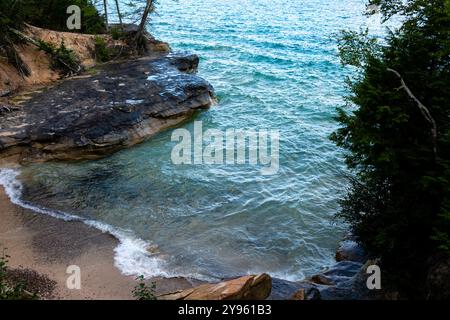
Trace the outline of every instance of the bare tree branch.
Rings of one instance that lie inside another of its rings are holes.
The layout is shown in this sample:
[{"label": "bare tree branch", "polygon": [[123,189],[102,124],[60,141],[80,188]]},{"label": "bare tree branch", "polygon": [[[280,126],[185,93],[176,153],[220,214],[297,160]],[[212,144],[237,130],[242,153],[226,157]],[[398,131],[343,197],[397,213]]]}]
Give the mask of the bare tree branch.
[{"label": "bare tree branch", "polygon": [[437,127],[436,122],[432,116],[428,108],[420,102],[420,101],[412,92],[406,84],[403,78],[400,73],[393,69],[387,67],[387,71],[394,73],[401,81],[401,88],[405,90],[409,97],[415,101],[421,113],[425,119],[431,126],[431,132],[433,147],[433,151],[436,159],[438,158],[437,147]]}]

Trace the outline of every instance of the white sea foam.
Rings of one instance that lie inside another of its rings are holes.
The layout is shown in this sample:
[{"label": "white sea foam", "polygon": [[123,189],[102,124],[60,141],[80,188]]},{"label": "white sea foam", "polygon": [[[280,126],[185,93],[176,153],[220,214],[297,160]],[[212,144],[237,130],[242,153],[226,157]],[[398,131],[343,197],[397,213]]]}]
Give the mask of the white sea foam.
[{"label": "white sea foam", "polygon": [[167,262],[156,255],[151,255],[147,249],[151,246],[151,243],[135,237],[131,231],[118,228],[112,226],[98,221],[85,219],[79,216],[55,210],[51,210],[28,202],[21,199],[23,186],[18,177],[21,172],[17,169],[4,168],[6,169],[0,169],[0,184],[4,187],[5,191],[12,203],[24,208],[31,210],[37,213],[43,214],[67,221],[80,221],[105,233],[109,233],[119,240],[119,245],[114,249],[115,255],[115,266],[125,275],[135,276],[142,275],[147,278],[156,276],[167,277],[173,277],[180,276],[196,278],[205,278],[197,274],[174,274],[168,271]]}]

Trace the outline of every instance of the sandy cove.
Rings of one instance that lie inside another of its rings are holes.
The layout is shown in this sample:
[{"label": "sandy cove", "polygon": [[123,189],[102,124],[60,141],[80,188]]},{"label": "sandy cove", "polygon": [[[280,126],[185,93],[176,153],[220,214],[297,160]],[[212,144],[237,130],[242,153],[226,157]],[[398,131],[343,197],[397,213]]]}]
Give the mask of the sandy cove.
[{"label": "sandy cove", "polygon": [[[6,252],[10,257],[9,267],[14,268],[21,268],[32,269],[56,282],[56,286],[51,299],[133,299],[132,292],[137,283],[133,276],[124,276],[114,265],[114,249],[118,244],[118,240],[112,236],[79,222],[69,222],[61,220],[22,208],[11,203],[3,188],[0,186],[0,246],[7,248]],[[155,278],[149,280],[157,283],[157,294],[165,293],[192,287],[195,282],[182,278]],[[81,270],[81,290],[69,290],[66,285],[67,278],[71,275],[66,273],[67,267],[71,265],[78,265]]]}]

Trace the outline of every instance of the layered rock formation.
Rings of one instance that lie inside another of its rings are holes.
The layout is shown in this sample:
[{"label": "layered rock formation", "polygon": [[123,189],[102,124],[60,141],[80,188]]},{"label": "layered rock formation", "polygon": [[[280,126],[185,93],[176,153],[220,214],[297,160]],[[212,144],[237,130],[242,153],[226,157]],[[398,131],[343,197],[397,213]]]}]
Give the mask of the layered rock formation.
[{"label": "layered rock formation", "polygon": [[0,158],[12,156],[21,162],[44,161],[53,159],[64,160],[93,159],[138,143],[164,129],[176,125],[192,116],[197,110],[210,107],[216,99],[210,83],[193,74],[197,69],[199,58],[194,55],[177,55],[169,54],[142,58],[137,60],[104,65],[98,73],[67,80],[55,86],[33,94],[30,99],[23,102],[19,108],[10,108],[0,116]]}]

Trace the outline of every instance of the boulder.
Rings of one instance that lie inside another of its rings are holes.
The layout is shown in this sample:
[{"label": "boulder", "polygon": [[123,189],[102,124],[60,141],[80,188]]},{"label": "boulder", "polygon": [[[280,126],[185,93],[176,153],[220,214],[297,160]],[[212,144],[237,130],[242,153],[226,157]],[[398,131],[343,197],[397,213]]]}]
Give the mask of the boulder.
[{"label": "boulder", "polygon": [[265,300],[270,294],[272,286],[271,276],[265,274],[258,275],[250,275],[231,280],[225,281],[215,284],[206,284],[193,288],[176,292],[163,295],[158,297],[159,300]]},{"label": "boulder", "polygon": [[318,274],[311,277],[311,281],[314,283],[324,285],[332,285],[336,284],[333,282],[333,280],[322,274]]},{"label": "boulder", "polygon": [[295,292],[302,288],[297,282],[290,281],[282,279],[276,278],[272,278],[272,288],[270,296],[267,298],[270,300],[289,300]]},{"label": "boulder", "polygon": [[304,289],[301,289],[294,293],[290,299],[291,300],[301,301],[312,300],[321,300],[321,298],[320,291],[316,288],[312,288],[308,290]]},{"label": "boulder", "polygon": [[378,264],[378,261],[368,261],[363,266],[363,264],[351,261],[343,261],[334,265],[322,273],[325,276],[331,279],[336,285],[328,286],[318,285],[323,300],[367,300],[376,299],[378,294],[377,290],[369,290],[366,285],[367,275],[366,271],[369,265],[374,264]]},{"label": "boulder", "polygon": [[318,285],[308,280],[304,280],[295,282],[276,278],[272,278],[272,290],[268,300],[315,300],[320,299],[320,293],[318,289]]},{"label": "boulder", "polygon": [[363,265],[362,263],[351,261],[341,261],[322,271],[322,274],[336,283],[341,282],[343,278],[350,278],[357,274],[360,270]]},{"label": "boulder", "polygon": [[368,256],[364,249],[355,241],[352,239],[348,239],[341,241],[340,245],[336,253],[335,258],[337,262],[344,261],[353,261],[363,263],[368,260]]},{"label": "boulder", "polygon": [[299,301],[308,300],[322,300],[321,295],[319,289],[313,284],[308,281],[302,281],[298,283],[302,286],[302,288],[295,292],[290,298],[290,300],[295,300]]}]

